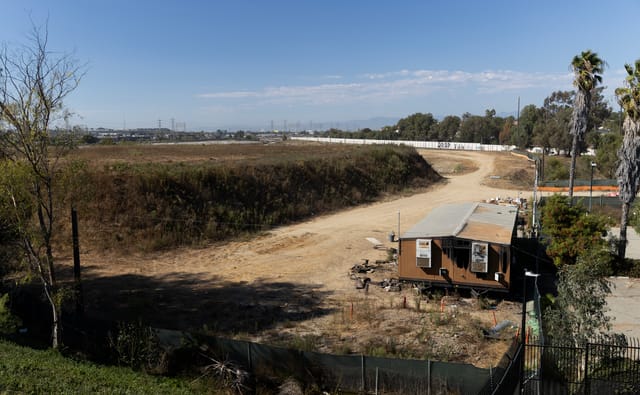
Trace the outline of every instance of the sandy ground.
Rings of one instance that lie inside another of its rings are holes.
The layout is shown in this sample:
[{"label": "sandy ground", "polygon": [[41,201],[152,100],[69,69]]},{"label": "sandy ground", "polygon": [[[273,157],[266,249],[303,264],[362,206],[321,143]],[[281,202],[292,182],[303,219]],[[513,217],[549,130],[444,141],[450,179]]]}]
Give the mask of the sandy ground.
[{"label": "sandy ground", "polygon": [[[351,338],[341,333],[367,329],[344,324],[345,315],[353,314],[354,301],[360,310],[371,307],[362,303],[363,291],[355,289],[354,282],[348,275],[350,267],[367,259],[371,262],[387,259],[387,250],[375,248],[366,238],[375,237],[387,247],[398,247],[387,239],[390,231],[404,232],[425,216],[434,207],[448,203],[479,201],[500,196],[517,197],[520,191],[495,189],[485,184],[493,173],[495,153],[448,151],[421,151],[427,160],[448,179],[438,184],[409,196],[391,198],[384,201],[319,217],[297,224],[278,228],[250,240],[233,242],[197,249],[183,249],[147,256],[105,256],[90,252],[81,254],[87,308],[121,319],[123,310],[152,316],[158,325],[180,327],[179,321],[188,319],[191,326],[211,325],[212,321],[221,322],[225,316],[237,322],[240,312],[247,322],[232,330],[252,332],[251,321],[255,320],[255,326],[281,332],[314,333],[326,336],[333,330],[340,333],[337,340],[348,343]],[[494,322],[506,319],[518,322],[519,305],[505,301],[493,314],[486,311],[473,311],[483,327],[491,327]],[[471,358],[451,358],[482,365],[495,365],[506,348],[503,342],[492,349],[462,350],[459,354],[470,354]],[[384,336],[398,336],[421,332],[417,327],[413,333],[407,329],[414,320],[418,328],[424,318],[415,314],[395,317],[397,327],[386,329],[378,324],[373,331]],[[403,295],[386,293],[377,287],[366,296],[380,305],[399,305]],[[288,313],[286,317],[272,324],[253,317],[270,315],[269,303],[277,305],[278,311]],[[379,276],[395,277],[394,266],[378,271]],[[167,312],[177,310],[183,312],[184,318]],[[454,172],[455,163],[464,163],[463,171],[459,165]],[[523,196],[530,196],[531,191],[522,191]],[[199,321],[185,315],[200,316]],[[342,319],[335,317],[341,310]],[[489,361],[481,360],[486,353]],[[416,303],[414,310],[422,310]],[[218,329],[227,329],[223,323]]]}]

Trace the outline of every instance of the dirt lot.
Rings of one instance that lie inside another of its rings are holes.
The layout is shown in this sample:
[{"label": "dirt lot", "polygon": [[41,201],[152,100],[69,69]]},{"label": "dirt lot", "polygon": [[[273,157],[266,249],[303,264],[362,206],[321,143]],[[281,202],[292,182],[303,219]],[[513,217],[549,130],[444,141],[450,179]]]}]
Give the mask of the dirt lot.
[{"label": "dirt lot", "polygon": [[[466,362],[482,367],[495,366],[510,340],[484,340],[481,331],[503,320],[519,323],[519,303],[494,299],[496,306],[493,310],[480,309],[475,299],[450,296],[443,300],[441,294],[419,299],[408,286],[400,292],[387,292],[374,284],[379,280],[396,277],[395,265],[381,262],[373,273],[366,274],[373,280],[368,292],[358,290],[349,275],[350,268],[356,263],[386,261],[388,252],[375,247],[365,238],[372,237],[382,241],[385,247],[396,247],[387,237],[390,230],[404,232],[440,204],[483,200],[499,196],[530,196],[531,190],[504,189],[508,184],[500,183],[501,189],[493,188],[499,174],[507,174],[516,165],[528,170],[527,160],[500,153],[425,150],[420,153],[447,179],[437,185],[409,196],[390,198],[381,202],[315,218],[305,222],[276,229],[252,239],[219,244],[199,249],[180,249],[165,253],[143,256],[102,255],[83,245],[82,259],[86,306],[93,314],[116,319],[134,319],[138,316],[160,327],[175,328],[198,328],[229,336],[338,353],[359,352],[377,355],[394,355]],[[515,328],[506,330],[507,337],[514,337]]]}]

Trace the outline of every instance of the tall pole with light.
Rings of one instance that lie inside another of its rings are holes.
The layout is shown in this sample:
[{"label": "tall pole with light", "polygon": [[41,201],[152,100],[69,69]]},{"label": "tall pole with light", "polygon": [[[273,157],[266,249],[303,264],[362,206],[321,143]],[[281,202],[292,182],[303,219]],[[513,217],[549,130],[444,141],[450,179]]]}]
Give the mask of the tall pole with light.
[{"label": "tall pole with light", "polygon": [[591,166],[590,185],[589,203],[589,207],[588,212],[591,213],[592,205],[592,194],[593,184],[593,180],[594,168],[598,165],[594,162],[591,162]]}]

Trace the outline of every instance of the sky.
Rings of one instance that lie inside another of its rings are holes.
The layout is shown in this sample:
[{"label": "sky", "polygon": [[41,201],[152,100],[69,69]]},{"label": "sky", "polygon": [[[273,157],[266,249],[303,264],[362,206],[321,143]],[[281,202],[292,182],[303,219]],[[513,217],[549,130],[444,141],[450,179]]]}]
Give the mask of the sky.
[{"label": "sky", "polygon": [[64,104],[75,114],[72,123],[93,128],[146,128],[165,127],[190,130],[243,129],[300,129],[337,127],[350,121],[384,117],[388,124],[417,112],[430,113],[439,118],[467,113],[482,115],[489,108],[501,115],[515,114],[519,103],[540,106],[552,91],[572,89],[571,58],[589,48],[609,64],[603,76],[606,99],[615,105],[614,89],[624,82],[624,64],[640,59],[640,41],[637,37],[638,0],[585,1],[553,0],[418,1],[337,0],[182,0],[101,0],[0,0],[0,43],[10,48],[26,43],[33,24],[48,26],[48,48],[53,54],[72,53],[79,64],[86,65],[86,73],[77,89],[68,96]]}]

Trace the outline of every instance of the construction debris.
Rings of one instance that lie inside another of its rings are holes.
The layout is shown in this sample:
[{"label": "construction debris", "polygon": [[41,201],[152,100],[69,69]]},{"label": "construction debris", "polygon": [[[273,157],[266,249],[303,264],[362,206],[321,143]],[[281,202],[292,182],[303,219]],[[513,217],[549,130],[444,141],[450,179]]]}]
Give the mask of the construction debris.
[{"label": "construction debris", "polygon": [[357,278],[356,281],[356,289],[364,289],[368,287],[368,285],[371,281],[371,279],[367,277],[363,279],[361,278]]},{"label": "construction debris", "polygon": [[[365,276],[376,272],[378,269],[380,274],[385,271],[385,267],[380,266],[389,263],[383,260],[376,260],[374,264],[370,264],[368,259],[363,259],[363,263],[357,263],[351,267],[348,274],[351,280],[355,282],[356,289],[368,289],[368,284],[372,282],[371,277]],[[384,279],[383,281],[377,284],[389,292],[400,292],[400,285],[399,280],[395,279],[390,280]]]},{"label": "construction debris", "polygon": [[380,286],[386,291],[389,292],[400,292],[401,290],[401,285],[398,279],[385,279],[380,282]]},{"label": "construction debris", "polygon": [[[490,338],[499,339],[503,338],[500,333],[506,328],[513,327],[514,324],[510,321],[508,320],[504,320],[499,323],[493,327],[487,330],[482,330],[483,334],[486,338]],[[511,335],[507,335],[507,337],[509,336]]]},{"label": "construction debris", "polygon": [[375,249],[384,249],[386,248],[383,243],[379,240],[373,237],[367,237],[366,240],[372,244]]}]

